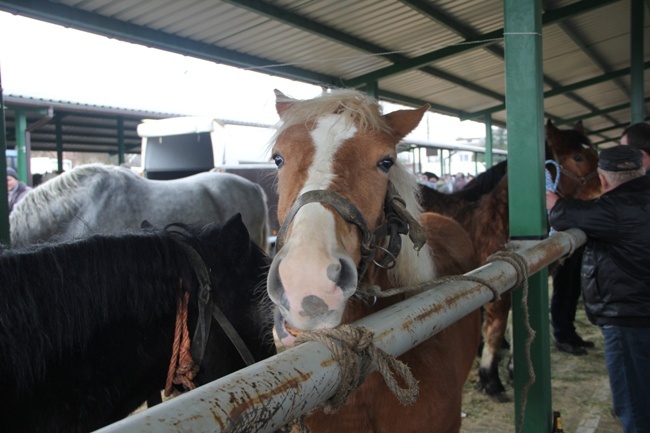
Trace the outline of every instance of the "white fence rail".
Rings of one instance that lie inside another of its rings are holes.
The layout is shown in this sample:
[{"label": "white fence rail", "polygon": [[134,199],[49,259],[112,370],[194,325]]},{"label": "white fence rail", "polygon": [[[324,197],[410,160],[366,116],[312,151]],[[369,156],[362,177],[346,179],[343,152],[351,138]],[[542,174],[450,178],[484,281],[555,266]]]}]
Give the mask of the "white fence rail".
[{"label": "white fence rail", "polygon": [[[316,407],[334,395],[339,386],[339,366],[328,349],[320,343],[308,342],[161,404],[98,430],[103,433],[168,432],[273,432],[290,421]],[[435,290],[426,291],[354,323],[375,329],[375,344],[388,353],[398,356],[491,300],[493,295],[485,285],[471,281],[456,281],[437,286]],[[586,236],[580,230],[573,229],[555,234],[542,242],[532,242],[518,251],[528,264],[529,275],[537,272],[586,242]],[[495,261],[466,274],[482,279],[503,294],[517,283],[516,269],[506,261]]]}]

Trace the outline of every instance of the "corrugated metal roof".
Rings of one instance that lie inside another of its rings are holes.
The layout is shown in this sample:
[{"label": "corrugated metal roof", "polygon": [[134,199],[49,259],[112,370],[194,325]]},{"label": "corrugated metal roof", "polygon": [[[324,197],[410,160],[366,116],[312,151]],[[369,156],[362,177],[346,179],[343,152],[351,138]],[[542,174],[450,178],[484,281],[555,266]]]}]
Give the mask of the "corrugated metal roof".
[{"label": "corrugated metal roof", "polygon": [[[141,0],[70,0],[46,1],[0,0],[0,9],[95,32],[232,65],[324,85],[363,84],[368,75],[381,73],[378,82],[380,97],[402,103],[431,103],[435,110],[468,118],[487,109],[495,124],[504,126],[506,113],[503,108],[505,89],[502,30],[503,24],[503,0],[372,0],[350,1],[328,0]],[[595,143],[616,140],[630,119],[630,74],[563,93],[564,87],[630,67],[630,0],[542,0],[546,18],[553,17],[543,27],[544,90],[560,93],[545,100],[545,114],[560,124],[582,118]],[[425,55],[432,56],[419,67],[386,72],[385,68]],[[648,1],[645,5],[644,63],[650,61]],[[646,68],[644,76],[645,99],[650,92],[650,74]],[[619,105],[625,106],[617,111],[607,111]]]}]

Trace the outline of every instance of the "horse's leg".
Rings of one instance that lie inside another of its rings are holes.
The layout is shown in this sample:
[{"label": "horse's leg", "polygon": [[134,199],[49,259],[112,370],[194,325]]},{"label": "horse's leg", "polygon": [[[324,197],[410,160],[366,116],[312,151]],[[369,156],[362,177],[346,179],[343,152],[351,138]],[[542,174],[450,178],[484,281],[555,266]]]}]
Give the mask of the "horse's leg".
[{"label": "horse's leg", "polygon": [[484,342],[479,369],[479,385],[480,389],[490,396],[495,398],[500,401],[507,401],[505,394],[505,389],[500,379],[499,372],[499,368],[500,358],[499,353],[506,330],[508,316],[511,305],[511,292],[506,292],[501,295],[501,299],[485,305],[485,311],[483,325],[482,329]]}]

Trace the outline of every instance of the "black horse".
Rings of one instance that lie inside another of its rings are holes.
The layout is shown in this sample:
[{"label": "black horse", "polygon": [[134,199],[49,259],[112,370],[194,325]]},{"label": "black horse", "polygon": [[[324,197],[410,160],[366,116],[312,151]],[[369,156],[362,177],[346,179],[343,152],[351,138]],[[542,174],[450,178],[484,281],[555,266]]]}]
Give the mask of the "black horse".
[{"label": "black horse", "polygon": [[[192,358],[204,350],[193,384],[201,385],[242,368],[245,364],[221,326],[209,315],[200,321],[199,303],[207,299],[205,289],[211,287],[211,299],[202,304],[204,310],[223,311],[257,361],[275,354],[271,333],[272,320],[265,309],[263,283],[269,259],[251,240],[238,214],[221,227],[210,225],[200,229],[173,225],[164,230],[154,229],[127,235],[100,235],[81,240],[3,252],[0,258],[0,432],[84,432],[94,430],[125,417],[151,396],[166,387],[178,313],[187,295],[187,328],[193,340],[204,340],[206,345],[191,348]],[[193,334],[199,323],[212,324]]]}]

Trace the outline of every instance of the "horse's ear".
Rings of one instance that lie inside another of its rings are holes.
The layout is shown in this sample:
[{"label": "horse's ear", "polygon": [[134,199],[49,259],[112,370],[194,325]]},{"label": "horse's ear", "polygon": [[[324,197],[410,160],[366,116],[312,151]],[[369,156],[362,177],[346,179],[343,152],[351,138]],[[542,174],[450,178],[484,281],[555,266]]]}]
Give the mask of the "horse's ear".
[{"label": "horse's ear", "polygon": [[143,220],[141,224],[141,229],[144,230],[150,230],[154,228],[154,226],[147,220]]},{"label": "horse's ear", "polygon": [[248,230],[243,222],[242,217],[240,213],[235,213],[222,227],[220,241],[229,248],[239,245],[247,247],[250,241],[250,236]]},{"label": "horse's ear", "polygon": [[579,121],[574,124],[574,130],[584,135],[585,134],[585,130],[582,121]]},{"label": "horse's ear", "polygon": [[411,132],[420,122],[425,113],[429,108],[430,106],[427,104],[417,109],[411,110],[410,109],[404,110],[398,110],[390,113],[383,116],[385,120],[394,132],[398,139],[401,139]]},{"label": "horse's ear", "polygon": [[276,111],[281,118],[285,112],[295,103],[295,100],[287,96],[283,93],[277,89],[273,89],[276,96]]},{"label": "horse's ear", "polygon": [[551,119],[548,119],[547,121],[545,130],[547,138],[559,132],[559,130],[553,123]]}]

